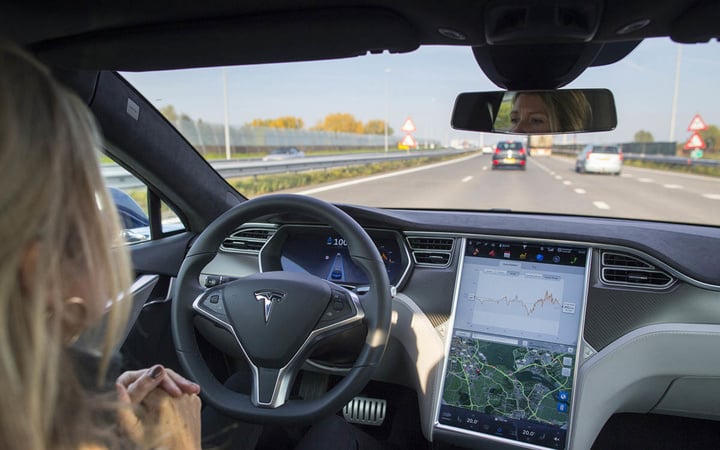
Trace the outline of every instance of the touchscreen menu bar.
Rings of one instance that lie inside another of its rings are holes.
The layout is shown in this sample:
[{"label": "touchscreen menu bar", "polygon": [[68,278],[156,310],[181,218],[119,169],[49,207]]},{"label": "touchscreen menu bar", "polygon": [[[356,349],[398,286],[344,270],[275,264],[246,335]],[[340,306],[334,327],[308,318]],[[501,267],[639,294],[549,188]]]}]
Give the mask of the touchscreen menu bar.
[{"label": "touchscreen menu bar", "polygon": [[587,254],[587,249],[552,244],[544,245],[521,243],[511,243],[480,239],[468,239],[466,248],[465,256],[491,258],[501,260],[505,260],[531,262],[539,264],[551,264],[584,267],[586,262]]}]

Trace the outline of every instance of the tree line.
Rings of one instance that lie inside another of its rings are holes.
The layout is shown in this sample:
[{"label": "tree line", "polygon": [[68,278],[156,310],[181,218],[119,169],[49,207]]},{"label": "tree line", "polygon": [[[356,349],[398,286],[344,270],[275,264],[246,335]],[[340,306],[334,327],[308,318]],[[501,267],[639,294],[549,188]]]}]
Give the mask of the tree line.
[{"label": "tree line", "polygon": [[[720,151],[720,128],[715,125],[709,125],[707,129],[699,132],[699,134],[707,145],[706,151],[712,151],[710,152]],[[634,142],[654,142],[654,136],[648,131],[644,130],[640,130],[635,133],[634,138]],[[679,149],[682,149],[684,141],[678,144]]]},{"label": "tree line", "polygon": [[[370,120],[364,123],[348,113],[331,113],[326,116],[309,129],[313,131],[338,132],[361,134],[366,134],[381,135],[385,134],[385,121],[378,119]],[[245,126],[254,127],[262,127],[282,129],[295,129],[293,130],[305,129],[305,123],[302,118],[291,116],[284,116],[280,117],[266,119],[256,118],[245,124]],[[174,123],[180,120],[191,120],[187,115],[176,112],[175,108],[171,105],[166,105],[159,110],[169,121]],[[388,126],[387,131],[388,135],[393,135],[393,128]]]},{"label": "tree line", "polygon": [[[385,133],[385,121],[377,119],[370,120],[364,123],[348,113],[332,113],[325,116],[323,120],[319,121],[309,129],[313,131],[338,132],[361,134],[370,134],[381,135]],[[284,116],[282,117],[267,119],[255,119],[245,125],[253,127],[265,127],[285,129],[304,129],[305,125],[302,118],[291,116]],[[393,129],[388,126],[388,134],[393,135]]]}]

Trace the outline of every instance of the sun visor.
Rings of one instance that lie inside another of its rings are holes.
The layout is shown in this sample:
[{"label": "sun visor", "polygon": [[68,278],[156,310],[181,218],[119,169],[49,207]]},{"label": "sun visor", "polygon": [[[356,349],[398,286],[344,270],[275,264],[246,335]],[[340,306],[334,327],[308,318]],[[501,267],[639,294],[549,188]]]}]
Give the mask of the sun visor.
[{"label": "sun visor", "polygon": [[172,23],[106,30],[36,44],[31,49],[49,65],[76,69],[132,71],[159,70],[199,67],[269,63],[341,58],[388,51],[395,53],[408,52],[419,47],[419,37],[415,29],[402,17],[388,10],[375,8],[342,8],[301,11],[236,17],[212,20]]},{"label": "sun visor", "polygon": [[720,3],[713,1],[705,1],[697,4],[686,11],[676,20],[672,24],[670,28],[670,36],[673,41],[681,43],[703,43],[715,38],[720,38],[720,22],[718,19],[720,16]]}]

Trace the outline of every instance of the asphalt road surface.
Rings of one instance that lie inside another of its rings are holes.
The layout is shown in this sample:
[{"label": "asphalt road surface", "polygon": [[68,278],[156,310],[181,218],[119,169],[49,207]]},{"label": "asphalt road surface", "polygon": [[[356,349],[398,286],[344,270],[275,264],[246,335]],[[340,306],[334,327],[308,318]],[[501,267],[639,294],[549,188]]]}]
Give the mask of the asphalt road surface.
[{"label": "asphalt road surface", "polygon": [[491,155],[474,155],[469,157],[402,171],[305,189],[299,192],[333,202],[389,207],[449,209],[494,209],[632,218],[703,224],[720,225],[720,178],[708,177],[624,166],[621,176],[602,174],[579,174],[574,171],[575,160],[561,157],[529,157],[526,171],[504,169],[491,170]]}]

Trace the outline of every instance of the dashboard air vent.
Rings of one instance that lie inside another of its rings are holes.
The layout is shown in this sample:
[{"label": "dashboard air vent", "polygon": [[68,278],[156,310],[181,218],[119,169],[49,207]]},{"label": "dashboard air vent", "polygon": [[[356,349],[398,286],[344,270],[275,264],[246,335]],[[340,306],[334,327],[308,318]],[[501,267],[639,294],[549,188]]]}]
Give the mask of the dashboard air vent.
[{"label": "dashboard air vent", "polygon": [[652,269],[654,267],[649,264],[635,257],[627,255],[617,253],[609,252],[603,252],[602,257],[604,266],[621,267],[632,267]]},{"label": "dashboard air vent", "polygon": [[258,254],[260,250],[275,232],[275,229],[265,228],[248,228],[235,231],[229,237],[225,239],[221,245],[221,250],[232,252],[243,253]]},{"label": "dashboard air vent", "polygon": [[415,261],[419,264],[425,264],[443,266],[448,266],[450,259],[450,253],[440,253],[418,252],[414,252]]},{"label": "dashboard air vent", "polygon": [[441,267],[447,267],[450,263],[455,240],[451,238],[424,236],[409,236],[407,240],[412,252],[415,263],[420,266]]},{"label": "dashboard air vent", "polygon": [[452,251],[454,240],[451,238],[441,238],[419,237],[409,237],[408,239],[411,249],[416,250],[431,250]]},{"label": "dashboard air vent", "polygon": [[601,280],[607,284],[650,288],[655,289],[660,289],[668,287],[675,281],[673,277],[652,265],[634,256],[619,253],[609,252],[603,252],[601,259]]}]

